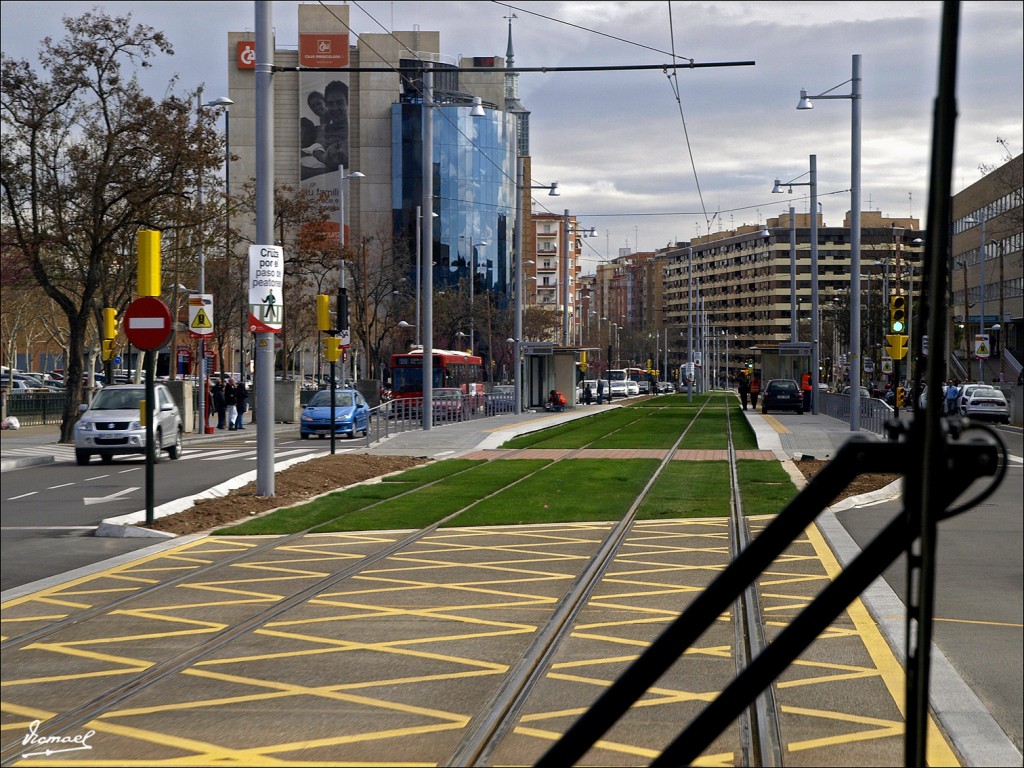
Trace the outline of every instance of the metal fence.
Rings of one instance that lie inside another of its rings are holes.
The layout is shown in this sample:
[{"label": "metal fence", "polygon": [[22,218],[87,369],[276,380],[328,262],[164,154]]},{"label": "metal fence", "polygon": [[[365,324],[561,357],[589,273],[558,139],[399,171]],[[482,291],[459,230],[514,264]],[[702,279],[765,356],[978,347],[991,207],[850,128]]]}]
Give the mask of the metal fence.
[{"label": "metal fence", "polygon": [[59,424],[62,420],[67,394],[63,391],[44,391],[12,394],[8,392],[5,396],[4,412],[7,417],[16,417],[22,426],[33,426],[49,424]]},{"label": "metal fence", "polygon": [[[860,397],[860,428],[880,435],[884,435],[884,427],[887,421],[893,417],[894,409],[882,400],[875,398]],[[819,409],[821,413],[846,422],[850,420],[851,394],[820,393]]]},{"label": "metal fence", "polygon": [[[465,394],[458,398],[435,400],[431,416],[431,427],[442,427],[446,425],[486,418],[499,414],[513,412],[514,406],[512,398],[506,395],[479,394],[474,396]],[[369,431],[366,438],[366,445],[397,433],[423,429],[423,398],[407,398],[383,403],[371,409]]]}]

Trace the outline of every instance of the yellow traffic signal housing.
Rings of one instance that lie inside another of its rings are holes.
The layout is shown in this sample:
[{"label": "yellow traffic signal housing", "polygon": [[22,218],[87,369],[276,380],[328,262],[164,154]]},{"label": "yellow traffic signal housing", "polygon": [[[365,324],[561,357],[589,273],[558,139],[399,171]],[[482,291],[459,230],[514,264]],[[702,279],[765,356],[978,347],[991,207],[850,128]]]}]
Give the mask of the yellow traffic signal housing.
[{"label": "yellow traffic signal housing", "polygon": [[103,320],[102,339],[109,340],[116,338],[117,334],[117,326],[116,309],[108,307],[102,309],[103,315]]},{"label": "yellow traffic signal housing", "polygon": [[340,337],[330,336],[325,339],[326,345],[324,351],[325,359],[329,362],[333,363],[338,361],[341,355],[341,341]]},{"label": "yellow traffic signal housing", "polygon": [[901,334],[890,334],[886,335],[887,353],[893,360],[903,360],[906,356],[908,351],[907,347],[909,336]]},{"label": "yellow traffic signal housing", "polygon": [[332,330],[332,326],[330,318],[330,299],[329,295],[322,294],[316,296],[316,307],[317,327],[319,331],[324,332]]},{"label": "yellow traffic signal housing", "polygon": [[896,395],[896,401],[897,407],[905,407],[906,395],[906,391],[904,387],[901,386],[897,388]]},{"label": "yellow traffic signal housing", "polygon": [[114,343],[113,339],[102,339],[102,360],[105,362],[112,360],[114,356]]},{"label": "yellow traffic signal housing", "polygon": [[906,296],[894,294],[890,296],[890,320],[889,329],[891,334],[904,334],[907,328],[906,305]]},{"label": "yellow traffic signal housing", "polygon": [[159,297],[161,293],[161,249],[160,242],[161,232],[153,230],[141,230],[137,235],[138,262],[137,269],[137,289],[138,296]]}]

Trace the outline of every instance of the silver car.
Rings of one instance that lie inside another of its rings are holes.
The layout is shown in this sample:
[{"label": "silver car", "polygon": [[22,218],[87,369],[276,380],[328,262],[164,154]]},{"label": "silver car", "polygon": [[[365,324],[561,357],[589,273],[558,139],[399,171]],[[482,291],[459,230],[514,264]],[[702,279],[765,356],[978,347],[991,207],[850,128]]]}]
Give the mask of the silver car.
[{"label": "silver car", "polygon": [[[146,430],[141,421],[140,404],[145,399],[146,385],[122,384],[109,386],[96,393],[91,405],[81,404],[81,416],[75,427],[74,438],[76,460],[79,465],[86,465],[94,453],[105,463],[110,463],[116,455],[146,454]],[[157,383],[154,387],[155,405],[155,419],[153,427],[157,460],[161,451],[166,451],[171,459],[177,459],[182,455],[183,424],[179,411],[168,388]]]}]

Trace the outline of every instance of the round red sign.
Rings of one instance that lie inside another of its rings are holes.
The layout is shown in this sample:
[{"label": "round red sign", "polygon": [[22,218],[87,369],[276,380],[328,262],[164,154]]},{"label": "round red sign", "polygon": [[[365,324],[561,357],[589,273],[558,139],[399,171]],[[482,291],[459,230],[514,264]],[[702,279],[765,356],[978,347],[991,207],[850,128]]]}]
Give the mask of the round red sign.
[{"label": "round red sign", "polygon": [[170,311],[162,301],[153,297],[140,297],[129,305],[124,315],[123,326],[129,342],[138,349],[148,351],[160,349],[170,338],[172,328]]}]

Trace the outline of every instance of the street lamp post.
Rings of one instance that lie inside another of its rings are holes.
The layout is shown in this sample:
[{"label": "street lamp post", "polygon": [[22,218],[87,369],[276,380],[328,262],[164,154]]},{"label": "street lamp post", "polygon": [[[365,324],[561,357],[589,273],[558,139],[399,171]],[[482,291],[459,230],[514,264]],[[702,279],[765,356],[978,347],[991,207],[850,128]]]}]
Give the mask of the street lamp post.
[{"label": "street lamp post", "polygon": [[[979,210],[978,218],[968,217],[965,221],[974,225],[980,225],[979,272],[979,335],[984,335],[986,326],[985,297],[986,290],[985,279],[985,268],[986,244],[985,235],[986,211],[984,207]],[[985,378],[984,370],[984,358],[978,357],[979,380],[984,382]]]},{"label": "street lamp post", "polygon": [[[809,182],[790,181],[782,184],[777,178],[772,193],[781,193],[783,185],[791,190],[793,186],[809,186],[811,193],[811,224],[810,228],[811,272],[811,387],[811,408],[814,415],[818,415],[819,351],[818,239],[818,216],[816,155],[812,154],[809,158]],[[856,391],[851,385],[851,412],[859,410],[859,383]]]},{"label": "street lamp post", "polygon": [[[339,244],[341,251],[341,258],[339,268],[339,286],[337,306],[337,318],[338,330],[342,339],[342,345],[347,344],[351,349],[351,336],[349,326],[349,313],[346,283],[346,269],[345,248],[346,244],[345,227],[345,208],[344,183],[350,179],[357,179],[366,177],[363,173],[357,171],[349,174],[345,173],[344,165],[338,167],[338,189],[339,201],[338,205],[339,217]],[[342,379],[345,379],[345,364],[342,363]]]},{"label": "street lamp post", "polygon": [[580,234],[584,237],[596,237],[596,231],[592,226],[589,230],[583,229],[575,229],[570,226],[570,215],[568,209],[564,209],[562,234],[561,273],[561,283],[563,324],[562,341],[562,346],[568,346],[570,342],[569,301],[569,251],[570,236],[574,234]]},{"label": "street lamp post", "polygon": [[[819,95],[808,97],[806,90],[802,88],[797,109],[813,109],[812,99],[849,99],[851,103],[851,234],[850,241],[851,299],[850,322],[851,331],[850,346],[850,389],[851,393],[850,424],[851,431],[859,431],[860,410],[859,402],[861,355],[860,332],[860,271],[861,215],[860,193],[861,181],[861,119],[862,97],[861,56],[855,53],[852,57],[852,76],[849,81],[852,91],[848,94],[830,94],[844,82]],[[816,204],[813,213],[818,213]],[[812,392],[816,401],[817,392]]]},{"label": "street lamp post", "polygon": [[[695,372],[693,356],[693,292],[692,245],[687,247],[688,281],[688,319],[687,342],[687,362],[695,380]],[[693,382],[689,380],[685,381],[688,395],[688,403],[692,403],[693,395]]]},{"label": "street lamp post", "polygon": [[[523,197],[526,187],[524,183],[524,159],[521,155],[517,160],[515,226],[515,307],[514,330],[514,411],[518,414],[522,412],[522,381],[523,305]],[[529,189],[549,189],[549,196],[559,196],[557,180],[550,185],[530,185]]]},{"label": "street lamp post", "polygon": [[[206,402],[205,349],[205,337],[200,337],[198,347],[199,366],[198,395],[198,406],[203,433],[212,433],[213,429],[209,425],[208,410]],[[203,187],[203,180],[201,175],[197,193],[198,206],[200,210],[199,239],[199,279],[198,290],[199,294],[205,294],[205,254],[203,240],[202,211]],[[198,112],[202,111],[203,107],[223,108],[225,115],[226,157],[225,166],[226,175],[230,159],[229,144],[227,137],[228,123],[228,107],[235,102],[226,97],[219,97],[209,102],[203,103],[202,98],[203,88],[197,90]],[[174,355],[178,354],[175,348]],[[225,204],[227,211],[227,198]]]}]

